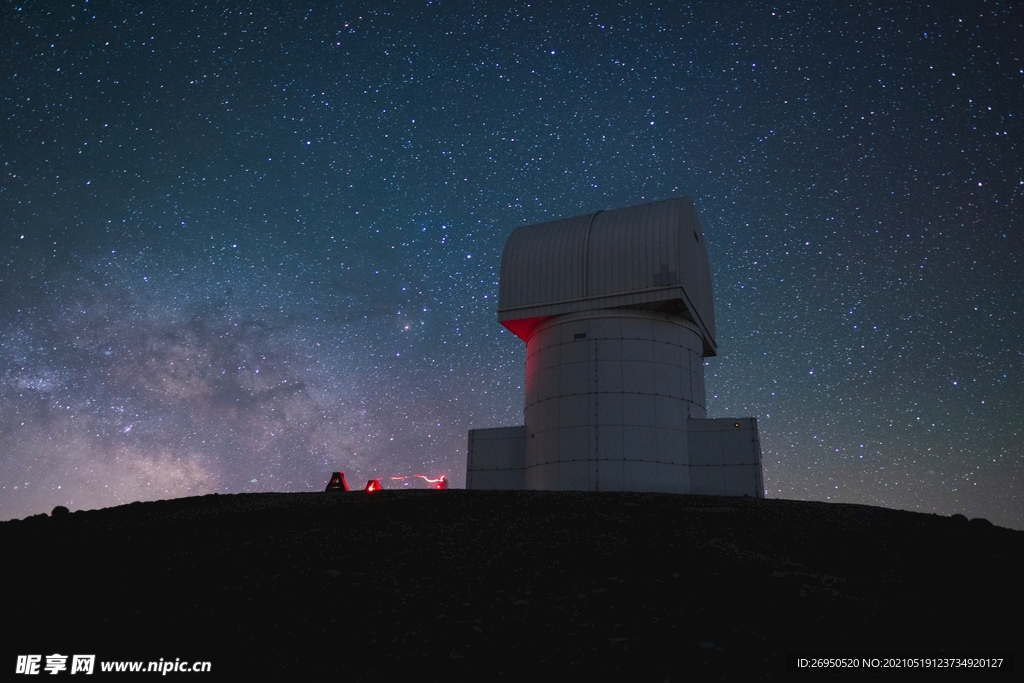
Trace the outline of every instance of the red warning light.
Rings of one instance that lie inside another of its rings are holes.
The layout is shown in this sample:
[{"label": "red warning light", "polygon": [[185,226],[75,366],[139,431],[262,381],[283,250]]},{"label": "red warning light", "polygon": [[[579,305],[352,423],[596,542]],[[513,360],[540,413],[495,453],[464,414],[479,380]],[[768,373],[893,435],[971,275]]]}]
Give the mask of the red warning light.
[{"label": "red warning light", "polygon": [[379,479],[372,479],[368,481],[364,490],[366,492],[373,492],[383,490]]},{"label": "red warning light", "polygon": [[326,487],[325,492],[336,491],[349,491],[345,477],[343,472],[333,472],[331,478]]}]

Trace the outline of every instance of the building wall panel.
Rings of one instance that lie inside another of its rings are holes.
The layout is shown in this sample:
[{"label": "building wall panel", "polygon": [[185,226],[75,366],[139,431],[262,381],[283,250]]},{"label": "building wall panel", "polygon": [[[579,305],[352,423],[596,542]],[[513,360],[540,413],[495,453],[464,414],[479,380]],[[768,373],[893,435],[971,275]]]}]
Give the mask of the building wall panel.
[{"label": "building wall panel", "polygon": [[680,401],[675,397],[665,394],[654,396],[655,410],[655,423],[661,427],[680,432],[684,431],[686,427],[686,423],[684,415],[684,406],[680,405]]},{"label": "building wall panel", "polygon": [[525,426],[470,430],[468,437],[467,474],[466,486],[470,489],[480,489],[521,490],[524,486],[523,469],[524,463],[526,430]]},{"label": "building wall panel", "polygon": [[622,459],[624,451],[629,447],[628,437],[625,427],[619,422],[618,424],[604,424],[597,427],[591,427],[595,433],[594,449],[587,457],[604,460],[611,459]]},{"label": "building wall panel", "polygon": [[[654,388],[655,394],[678,399],[683,398],[683,384],[682,377],[685,369],[678,363],[679,354],[675,353],[676,364],[672,364],[668,362],[659,362],[655,368],[654,377],[655,381]],[[690,373],[685,371],[688,381]],[[687,395],[691,394],[688,390]]]},{"label": "building wall panel", "polygon": [[613,461],[599,460],[595,462],[596,490],[601,491],[623,491],[623,480],[622,461],[617,460]]},{"label": "building wall panel", "polygon": [[[686,421],[691,411],[690,383],[681,379],[690,377],[692,368],[682,365],[695,358],[702,364],[702,340],[696,328],[679,318],[652,311],[626,309],[556,317],[539,325],[528,343],[528,357],[538,370],[534,382],[527,382],[526,417],[528,432],[534,435],[526,444],[526,467],[552,462],[574,461],[582,457],[607,462],[645,461],[686,463]],[[604,339],[594,331],[621,334],[621,339]],[[591,436],[585,441],[575,429],[586,428]],[[645,477],[654,477],[657,470],[647,468]],[[587,337],[575,339],[581,328],[585,328]],[[539,475],[527,475],[527,481],[540,481]]]},{"label": "building wall panel", "polygon": [[560,430],[560,439],[559,450],[561,461],[584,461],[592,458],[592,430],[587,426],[573,426]]}]

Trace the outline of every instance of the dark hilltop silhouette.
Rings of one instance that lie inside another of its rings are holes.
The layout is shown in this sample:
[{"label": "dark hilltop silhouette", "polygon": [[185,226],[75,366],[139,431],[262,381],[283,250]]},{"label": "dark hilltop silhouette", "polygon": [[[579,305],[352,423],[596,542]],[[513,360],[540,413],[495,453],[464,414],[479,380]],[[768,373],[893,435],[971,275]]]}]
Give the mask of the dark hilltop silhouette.
[{"label": "dark hilltop silhouette", "polygon": [[203,679],[257,675],[294,680],[385,680],[401,675],[459,680],[515,679],[547,672],[559,679],[688,680],[786,677],[790,653],[1012,653],[1019,647],[1023,589],[1019,571],[1024,534],[985,522],[854,505],[669,494],[386,490],[377,492],[213,495],[70,513],[65,510],[0,524],[4,575],[5,667],[13,667],[17,654],[96,654],[98,660],[208,660],[213,668]]}]

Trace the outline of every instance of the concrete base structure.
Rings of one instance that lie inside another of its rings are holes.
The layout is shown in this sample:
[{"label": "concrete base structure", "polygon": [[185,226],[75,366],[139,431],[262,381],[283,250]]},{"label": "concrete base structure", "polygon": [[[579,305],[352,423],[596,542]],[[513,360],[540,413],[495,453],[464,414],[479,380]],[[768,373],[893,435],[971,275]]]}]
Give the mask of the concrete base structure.
[{"label": "concrete base structure", "polygon": [[688,421],[689,470],[690,494],[747,496],[764,498],[764,490],[761,463],[761,456],[756,417],[735,418],[693,419]]},{"label": "concrete base structure", "polygon": [[[619,490],[687,493],[705,495],[730,495],[763,498],[764,492],[756,418],[742,418],[688,419],[687,443],[690,462],[684,466],[676,465],[669,468],[640,460],[589,460],[558,464],[558,472],[587,472],[583,478],[558,477],[552,486],[526,485],[526,426],[470,430],[466,488],[478,490]],[[614,474],[622,468],[622,486],[617,486]]]},{"label": "concrete base structure", "polygon": [[468,454],[466,488],[488,490],[524,490],[523,468],[526,439],[526,426],[515,426],[470,430],[468,440]]}]

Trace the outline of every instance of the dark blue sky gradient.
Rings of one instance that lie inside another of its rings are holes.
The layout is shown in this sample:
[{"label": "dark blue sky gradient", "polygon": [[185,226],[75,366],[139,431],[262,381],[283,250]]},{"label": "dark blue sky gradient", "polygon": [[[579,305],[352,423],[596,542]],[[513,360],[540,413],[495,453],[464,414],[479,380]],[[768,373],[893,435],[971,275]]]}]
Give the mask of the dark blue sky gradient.
[{"label": "dark blue sky gradient", "polygon": [[521,423],[524,345],[495,322],[498,269],[503,241],[519,225],[682,195],[693,196],[704,223],[714,277],[720,354],[707,365],[709,416],[758,416],[768,496],[861,503],[974,517],[1024,529],[1024,148],[1024,35],[1019,2],[865,3],[566,3],[412,2],[322,4],[79,2],[6,2],[0,13],[0,520],[63,506],[75,509],[212,492],[321,490],[332,470],[345,470],[351,483],[423,472],[463,486],[467,429]]}]

